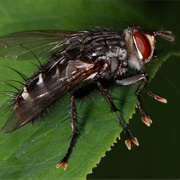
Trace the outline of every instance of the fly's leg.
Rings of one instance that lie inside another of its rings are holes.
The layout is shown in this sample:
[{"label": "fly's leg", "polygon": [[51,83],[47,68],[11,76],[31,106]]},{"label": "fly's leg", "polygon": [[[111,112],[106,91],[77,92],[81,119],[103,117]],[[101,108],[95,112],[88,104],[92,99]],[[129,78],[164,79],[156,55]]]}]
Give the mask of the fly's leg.
[{"label": "fly's leg", "polygon": [[81,98],[87,95],[92,91],[94,87],[89,85],[90,86],[86,86],[79,89],[74,92],[71,97],[71,101],[70,105],[71,109],[71,113],[72,125],[71,123],[72,129],[72,135],[68,149],[65,156],[64,157],[56,166],[56,168],[59,168],[61,165],[65,171],[68,166],[68,163],[67,163],[69,159],[75,145],[77,141],[80,134],[78,128],[77,114],[76,109],[75,101],[76,99]]},{"label": "fly's leg", "polygon": [[70,156],[77,140],[79,135],[79,133],[77,123],[77,116],[75,102],[75,97],[74,93],[71,97],[71,113],[72,125],[71,123],[72,127],[72,136],[67,152],[63,159],[56,165],[56,168],[59,168],[61,165],[65,171],[68,165],[68,163],[67,163]]},{"label": "fly's leg", "polygon": [[139,146],[139,144],[137,138],[132,136],[132,134],[128,128],[127,127],[127,126],[121,118],[118,113],[118,110],[112,100],[109,93],[108,94],[107,90],[104,89],[99,81],[97,81],[97,85],[103,95],[105,96],[108,101],[110,105],[112,110],[117,118],[123,130],[123,131],[127,137],[127,140],[125,142],[126,145],[129,150],[130,150],[132,145],[131,143],[135,144],[135,145]]},{"label": "fly's leg", "polygon": [[167,103],[167,100],[164,98],[156,94],[155,94],[146,87],[144,88],[145,90],[148,94],[149,95],[155,99],[156,100],[163,103]]},{"label": "fly's leg", "polygon": [[155,99],[156,100],[163,103],[167,103],[167,100],[165,98],[161,97],[160,96],[155,94],[149,90],[146,86],[146,81],[145,79],[139,87],[136,93],[138,101],[137,104],[139,111],[140,109],[140,114],[142,115],[142,119],[141,117],[142,122],[146,124],[148,127],[152,124],[152,120],[149,115],[146,114],[142,106],[140,95],[141,91],[144,89],[148,94],[149,95]]},{"label": "fly's leg", "polygon": [[151,119],[146,113],[142,107],[140,95],[141,91],[144,89],[148,94],[149,95],[154,98],[154,99],[163,103],[167,103],[167,100],[164,98],[157,95],[152,92],[146,87],[147,81],[147,76],[149,75],[145,74],[138,74],[121,80],[117,80],[116,83],[122,85],[129,85],[134,84],[140,81],[142,81],[142,82],[139,87],[137,91],[136,92],[137,97],[138,101],[137,104],[139,111],[140,109],[140,113],[142,116],[142,118],[141,118],[143,122],[144,123],[148,126],[150,126],[152,124],[152,120]]},{"label": "fly's leg", "polygon": [[142,82],[139,87],[137,91],[136,90],[137,100],[137,106],[139,110],[142,117],[141,118],[142,122],[148,126],[148,127],[152,124],[152,120],[149,115],[147,115],[142,106],[140,95],[140,94],[145,87],[146,83],[146,79],[143,79],[141,80]]}]

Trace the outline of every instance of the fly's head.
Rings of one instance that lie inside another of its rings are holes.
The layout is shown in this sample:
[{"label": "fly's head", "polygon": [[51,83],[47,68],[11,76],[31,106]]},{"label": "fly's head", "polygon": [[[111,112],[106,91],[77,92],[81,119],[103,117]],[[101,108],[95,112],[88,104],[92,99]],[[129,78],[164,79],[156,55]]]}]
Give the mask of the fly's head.
[{"label": "fly's head", "polygon": [[149,63],[153,60],[155,47],[156,39],[157,36],[169,41],[173,41],[175,39],[174,38],[170,36],[171,32],[172,31],[164,31],[162,30],[153,32],[149,31],[147,31],[138,26],[133,26],[124,30],[124,34],[126,43],[127,49],[129,55],[128,60],[128,66],[131,68],[138,70],[138,71],[142,69],[145,64]]}]

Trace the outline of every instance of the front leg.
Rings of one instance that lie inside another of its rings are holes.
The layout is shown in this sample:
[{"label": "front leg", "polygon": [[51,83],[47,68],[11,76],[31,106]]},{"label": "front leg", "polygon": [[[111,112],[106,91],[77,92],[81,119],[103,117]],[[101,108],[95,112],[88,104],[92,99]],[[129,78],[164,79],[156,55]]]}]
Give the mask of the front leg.
[{"label": "front leg", "polygon": [[116,82],[117,84],[125,86],[128,85],[134,84],[141,81],[141,83],[136,92],[137,97],[138,101],[137,104],[139,111],[140,109],[140,113],[142,116],[142,118],[141,118],[143,122],[144,123],[148,126],[150,126],[152,124],[152,120],[151,119],[145,112],[142,106],[140,95],[141,91],[144,89],[148,94],[149,95],[154,98],[154,99],[163,103],[167,103],[167,100],[164,98],[157,95],[152,92],[146,87],[147,81],[147,79],[148,75],[144,73],[140,73],[142,74],[137,74],[123,79],[121,80],[116,80]]}]

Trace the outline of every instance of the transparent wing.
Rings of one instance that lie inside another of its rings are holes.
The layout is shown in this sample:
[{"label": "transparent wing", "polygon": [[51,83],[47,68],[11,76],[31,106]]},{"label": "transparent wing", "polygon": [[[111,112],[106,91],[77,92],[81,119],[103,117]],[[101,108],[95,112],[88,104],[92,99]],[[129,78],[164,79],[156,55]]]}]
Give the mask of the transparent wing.
[{"label": "transparent wing", "polygon": [[[58,100],[64,95],[71,90],[71,89],[94,73],[96,73],[101,67],[97,66],[95,69],[94,64],[92,64],[84,63],[84,64],[74,61],[72,61],[71,67],[69,71],[72,73],[62,79],[57,80],[49,82],[50,83],[46,85],[46,88],[41,88],[43,87],[37,86],[31,93],[31,97],[28,97],[23,103],[23,104],[16,108],[3,127],[1,131],[2,132],[4,133],[11,132],[30,122],[31,122],[36,119],[51,105],[56,101]],[[79,67],[80,68],[76,71],[72,71],[78,67]]]},{"label": "transparent wing", "polygon": [[6,35],[0,37],[0,57],[2,57],[19,60],[24,60],[43,59],[49,57],[54,54],[64,49],[67,45],[66,43],[65,45],[65,40],[71,35],[76,34],[76,32],[70,31],[65,31],[45,30],[39,31],[27,31],[14,33]]}]

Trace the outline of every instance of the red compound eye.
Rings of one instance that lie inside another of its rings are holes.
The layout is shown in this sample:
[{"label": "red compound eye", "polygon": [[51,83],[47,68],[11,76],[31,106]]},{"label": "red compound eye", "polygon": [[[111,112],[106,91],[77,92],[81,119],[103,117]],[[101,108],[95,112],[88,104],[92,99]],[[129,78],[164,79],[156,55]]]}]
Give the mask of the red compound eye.
[{"label": "red compound eye", "polygon": [[142,34],[138,32],[136,32],[135,31],[134,36],[138,50],[139,50],[143,57],[143,59],[146,59],[150,56],[151,50],[150,44],[148,39]]}]

